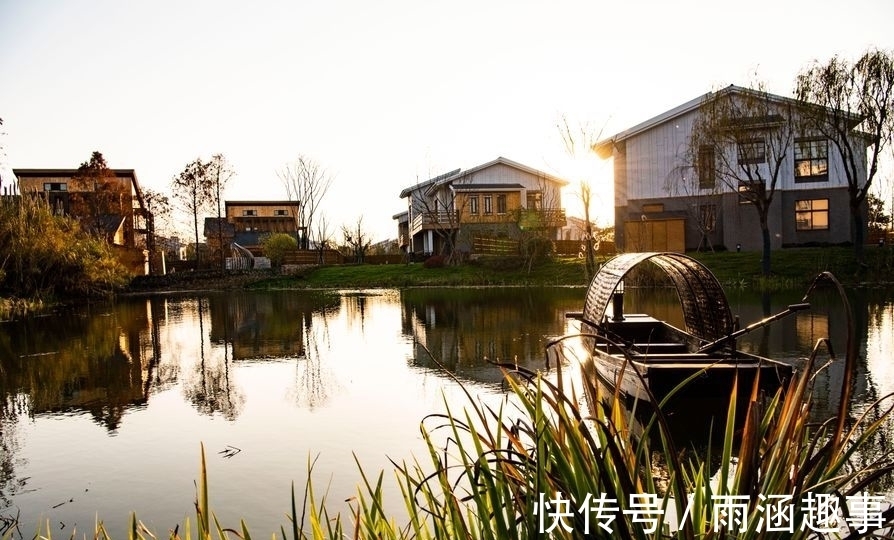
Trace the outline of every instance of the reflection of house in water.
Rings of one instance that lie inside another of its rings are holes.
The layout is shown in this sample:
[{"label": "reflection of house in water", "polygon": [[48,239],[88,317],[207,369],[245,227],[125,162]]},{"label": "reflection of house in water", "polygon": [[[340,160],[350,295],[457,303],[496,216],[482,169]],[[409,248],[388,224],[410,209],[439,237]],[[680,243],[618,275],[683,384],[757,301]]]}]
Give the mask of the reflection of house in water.
[{"label": "reflection of house in water", "polygon": [[420,367],[448,370],[460,378],[487,383],[498,383],[502,381],[502,371],[491,362],[509,362],[533,370],[545,367],[545,346],[548,338],[564,334],[566,328],[565,311],[580,310],[582,299],[580,290],[559,289],[538,291],[514,289],[449,289],[440,294],[429,289],[422,292],[410,290],[402,291],[403,333],[414,340],[413,364]]},{"label": "reflection of house in water", "polygon": [[[0,370],[4,375],[0,380],[0,416],[25,412],[30,415],[48,413],[84,411],[90,413],[96,422],[111,430],[117,429],[124,413],[129,408],[145,404],[148,397],[148,385],[157,355],[151,336],[150,301],[144,300],[133,302],[120,302],[113,306],[99,309],[109,312],[87,312],[83,314],[67,314],[50,318],[28,319],[5,324],[0,343]],[[5,410],[8,403],[18,403],[16,411]]]},{"label": "reflection of house in water", "polygon": [[305,356],[304,343],[304,329],[311,325],[312,314],[329,308],[337,308],[340,304],[338,296],[334,295],[301,291],[277,291],[271,292],[232,293],[209,296],[211,318],[211,341],[230,344],[234,360],[268,358],[301,357]]}]

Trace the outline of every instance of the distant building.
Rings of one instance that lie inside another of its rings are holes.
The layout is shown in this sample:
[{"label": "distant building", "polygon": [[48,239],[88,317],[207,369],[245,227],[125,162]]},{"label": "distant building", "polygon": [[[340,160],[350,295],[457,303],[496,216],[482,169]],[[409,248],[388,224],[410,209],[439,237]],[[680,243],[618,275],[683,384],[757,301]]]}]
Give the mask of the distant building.
[{"label": "distant building", "polygon": [[24,196],[29,195],[42,197],[58,215],[65,215],[76,219],[84,229],[102,236],[112,245],[116,247],[119,257],[134,274],[144,274],[148,272],[148,242],[151,232],[151,215],[146,208],[141,189],[134,169],[109,169],[110,176],[90,181],[79,177],[78,169],[14,169],[13,173],[18,179],[18,190]]},{"label": "distant building", "polygon": [[[596,143],[592,149],[602,158],[613,157],[615,210],[615,240],[618,248],[627,251],[674,251],[695,250],[706,243],[731,249],[758,250],[762,248],[762,233],[754,206],[743,197],[743,185],[731,186],[719,180],[718,163],[738,165],[755,173],[755,178],[767,178],[771,145],[782,129],[793,131],[794,137],[781,137],[786,152],[778,152],[782,161],[773,199],[767,213],[773,249],[789,246],[835,244],[853,242],[848,197],[848,186],[842,163],[830,140],[797,125],[806,104],[792,99],[733,86],[714,93],[708,93]],[[695,153],[690,147],[690,137],[702,108],[713,98],[736,100],[755,99],[755,95],[767,104],[767,111],[760,116],[739,118],[729,129],[736,128],[736,139],[723,147],[699,147]],[[850,125],[849,141],[857,155],[866,155],[866,139],[855,129],[861,119],[854,117]],[[866,182],[865,162],[858,172]],[[699,163],[692,163],[695,154]]]},{"label": "distant building", "polygon": [[558,230],[567,224],[561,198],[561,188],[567,185],[567,181],[499,156],[492,161],[464,171],[458,169],[416,184],[401,191],[400,197],[406,200],[407,210],[392,216],[398,223],[398,238],[402,248],[412,253],[423,255],[443,253],[449,238],[456,249],[472,255],[483,252],[493,246],[501,246],[514,244],[526,232],[534,231],[552,240],[558,239]]},{"label": "distant building", "polygon": [[[277,233],[289,234],[298,240],[304,231],[304,227],[299,227],[299,215],[300,207],[297,201],[282,200],[274,201],[225,201],[225,220],[232,226],[233,242],[252,251],[259,251],[262,238],[266,235]],[[206,237],[210,243],[213,239],[207,235],[207,220],[206,222]],[[211,224],[215,235],[217,229]],[[230,230],[225,226],[225,230]]]}]

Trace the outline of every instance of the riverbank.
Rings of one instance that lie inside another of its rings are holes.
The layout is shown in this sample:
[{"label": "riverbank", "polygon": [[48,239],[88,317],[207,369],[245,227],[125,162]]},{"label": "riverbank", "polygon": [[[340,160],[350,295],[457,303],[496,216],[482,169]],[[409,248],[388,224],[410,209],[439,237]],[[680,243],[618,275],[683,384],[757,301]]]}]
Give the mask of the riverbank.
[{"label": "riverbank", "polygon": [[[393,265],[343,265],[301,268],[289,275],[279,275],[271,272],[234,277],[233,285],[255,289],[348,288],[391,288],[457,286],[588,286],[583,260],[575,258],[562,258],[542,263],[529,271],[493,260],[439,268],[427,268],[421,263]],[[819,272],[830,271],[848,286],[894,286],[894,248],[868,249],[864,265],[856,264],[851,248],[837,247],[833,248],[792,248],[773,252],[771,277],[765,278],[760,275],[760,254],[755,252],[689,253],[693,257],[706,265],[726,288],[765,290],[798,289],[807,285]],[[599,264],[609,258],[599,258]],[[188,278],[184,283],[189,286]]]}]

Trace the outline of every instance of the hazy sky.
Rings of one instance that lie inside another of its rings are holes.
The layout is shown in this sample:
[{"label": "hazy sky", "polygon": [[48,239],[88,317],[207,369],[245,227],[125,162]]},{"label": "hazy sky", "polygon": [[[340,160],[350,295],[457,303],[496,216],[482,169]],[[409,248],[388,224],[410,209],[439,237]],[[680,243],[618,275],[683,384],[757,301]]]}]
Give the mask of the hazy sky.
[{"label": "hazy sky", "polygon": [[[572,181],[589,174],[598,184],[605,216],[612,202],[609,167],[594,157],[583,166],[568,159],[556,126],[562,117],[613,134],[711,90],[733,83],[747,86],[755,73],[773,92],[790,96],[795,75],[815,58],[824,61],[836,54],[853,59],[870,46],[894,49],[894,0],[753,0],[749,2],[649,1],[379,1],[100,1],[0,0],[0,109],[7,168],[74,168],[99,149],[113,168],[134,168],[143,186],[168,191],[171,179],[191,160],[223,152],[238,173],[225,196],[230,199],[286,198],[276,173],[301,153],[316,160],[336,177],[322,208],[335,230],[362,217],[377,240],[397,236],[392,215],[406,208],[398,192],[418,181],[457,168],[469,168],[502,156]],[[573,192],[565,193],[574,214]]]}]

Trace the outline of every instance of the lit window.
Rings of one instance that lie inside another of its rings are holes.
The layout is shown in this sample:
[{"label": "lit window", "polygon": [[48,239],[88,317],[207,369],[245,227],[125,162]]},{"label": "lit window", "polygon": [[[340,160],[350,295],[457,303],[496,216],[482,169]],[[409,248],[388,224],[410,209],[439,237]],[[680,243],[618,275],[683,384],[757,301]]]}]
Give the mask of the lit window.
[{"label": "lit window", "polygon": [[486,216],[493,213],[492,200],[492,196],[486,194],[483,198],[483,205],[484,207],[483,212]]},{"label": "lit window", "polygon": [[506,195],[502,194],[497,196],[497,214],[505,214],[507,210],[507,200]]},{"label": "lit window", "polygon": [[828,180],[828,145],[826,139],[796,139],[794,147],[794,160],[795,182],[819,182]]},{"label": "lit window", "polygon": [[738,162],[740,165],[745,164],[758,164],[766,162],[766,149],[764,141],[760,139],[754,140],[740,141],[737,146],[738,148]]},{"label": "lit window", "polygon": [[469,213],[476,216],[479,212],[478,202],[478,196],[474,195],[469,197],[468,201],[469,205]]},{"label": "lit window", "polygon": [[811,230],[825,230],[829,228],[829,203],[828,199],[815,199],[813,200],[799,200],[795,202],[795,212],[796,230],[802,231]]}]

